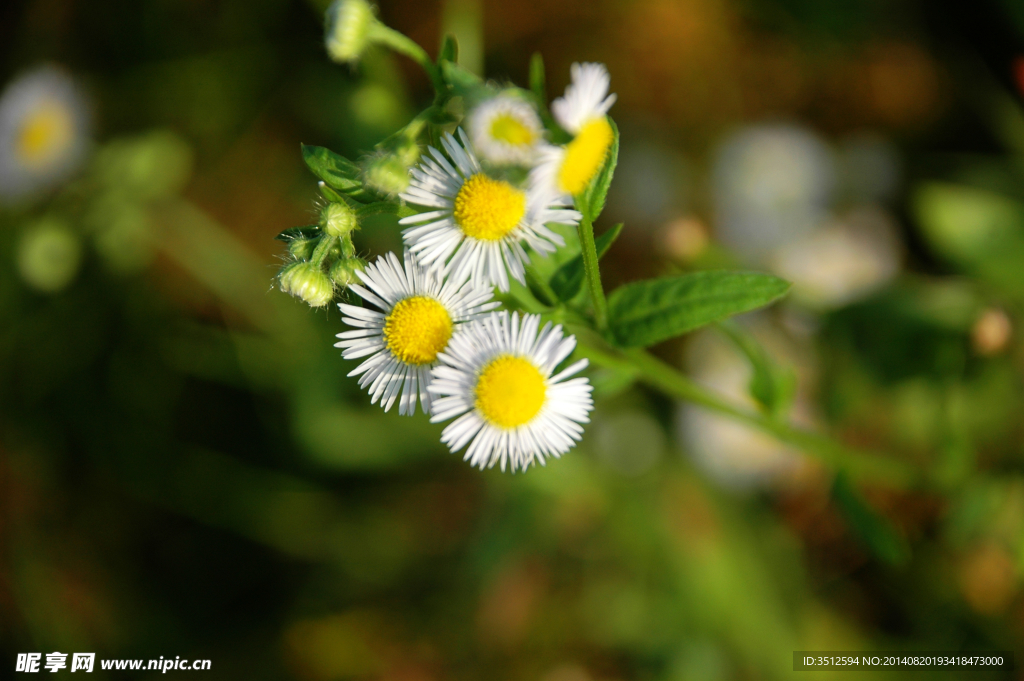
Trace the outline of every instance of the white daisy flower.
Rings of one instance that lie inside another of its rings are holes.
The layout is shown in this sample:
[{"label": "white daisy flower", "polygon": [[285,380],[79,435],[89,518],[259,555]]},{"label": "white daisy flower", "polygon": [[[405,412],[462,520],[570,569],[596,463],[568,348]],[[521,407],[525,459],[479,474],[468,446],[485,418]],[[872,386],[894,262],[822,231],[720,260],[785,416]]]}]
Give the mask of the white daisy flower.
[{"label": "white daisy flower", "polygon": [[458,282],[467,279],[496,285],[502,291],[509,291],[509,276],[525,284],[525,266],[530,261],[522,243],[541,253],[549,253],[565,243],[561,236],[544,226],[551,222],[575,225],[581,217],[577,211],[564,208],[564,203],[540,188],[523,190],[504,180],[492,177],[483,171],[464,132],[459,129],[460,141],[447,132],[441,141],[451,161],[431,146],[418,167],[412,169],[410,188],[399,196],[410,203],[435,209],[399,220],[402,225],[417,225],[402,231],[405,243],[423,265],[443,271]]},{"label": "white daisy flower", "polygon": [[547,457],[558,457],[571,449],[580,438],[593,406],[589,381],[583,377],[565,380],[588,365],[585,358],[552,376],[553,370],[576,348],[575,336],[564,337],[562,327],[548,323],[538,332],[540,316],[503,312],[493,312],[483,319],[463,327],[439,357],[440,363],[433,371],[433,381],[427,390],[436,396],[433,405],[433,423],[459,416],[443,430],[442,440],[454,453],[469,444],[464,459],[481,469],[499,464],[501,469],[524,470],[533,463],[545,464]]},{"label": "white daisy flower", "polygon": [[445,349],[458,326],[498,306],[499,302],[491,302],[491,290],[472,282],[460,284],[452,280],[444,281],[436,271],[426,270],[406,251],[403,265],[393,253],[389,253],[355,274],[365,285],[352,284],[349,288],[381,311],[339,303],[344,322],[356,329],[336,335],[342,340],[334,345],[343,349],[343,359],[367,358],[349,376],[361,375],[359,387],[367,386],[374,405],[378,400],[387,412],[400,395],[399,412],[402,416],[415,414],[418,396],[423,412],[430,413],[431,398],[427,390],[431,371],[440,352]]},{"label": "white daisy flower", "polygon": [[82,159],[88,145],[89,116],[83,96],[69,75],[57,67],[45,66],[21,76],[7,86],[0,98],[0,200],[11,200],[34,194],[63,180],[75,170]]},{"label": "white daisy flower", "polygon": [[571,68],[572,82],[566,89],[564,96],[556,99],[551,106],[554,117],[563,128],[574,135],[574,139],[565,146],[546,145],[538,156],[537,165],[531,174],[531,184],[544,188],[560,197],[570,197],[581,193],[599,171],[615,136],[606,115],[616,99],[616,94],[608,94],[610,79],[605,65],[593,63],[574,63]]},{"label": "white daisy flower", "polygon": [[496,165],[530,165],[534,159],[538,143],[542,141],[543,129],[540,119],[533,106],[512,94],[499,94],[476,107],[469,117],[468,129],[475,149],[483,159]]}]

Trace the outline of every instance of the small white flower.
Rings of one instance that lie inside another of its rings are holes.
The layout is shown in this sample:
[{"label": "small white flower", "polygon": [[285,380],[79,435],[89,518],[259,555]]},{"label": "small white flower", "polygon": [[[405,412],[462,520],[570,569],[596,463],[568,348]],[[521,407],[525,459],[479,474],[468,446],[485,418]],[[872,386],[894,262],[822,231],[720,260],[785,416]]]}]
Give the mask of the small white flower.
[{"label": "small white flower", "polygon": [[431,398],[427,390],[430,380],[430,368],[435,365],[439,353],[446,348],[458,326],[498,306],[498,302],[490,302],[491,290],[470,281],[462,285],[452,280],[444,281],[437,272],[424,269],[408,251],[404,256],[404,268],[393,252],[383,256],[356,274],[366,287],[351,283],[349,288],[381,311],[339,303],[345,323],[357,329],[337,334],[341,341],[334,345],[343,349],[343,359],[367,358],[349,376],[361,375],[359,387],[367,386],[373,403],[379,402],[386,412],[400,395],[399,413],[403,415],[415,414],[418,395],[423,412],[430,413]]},{"label": "small white flower", "polygon": [[442,440],[454,453],[469,444],[464,459],[481,469],[499,464],[501,469],[524,470],[533,463],[545,464],[547,457],[558,457],[571,449],[580,438],[593,406],[589,381],[583,377],[565,380],[588,365],[585,358],[552,376],[553,371],[576,348],[575,336],[564,337],[562,327],[548,323],[538,331],[540,316],[503,312],[492,312],[483,319],[462,328],[439,357],[440,363],[433,371],[433,381],[427,390],[438,396],[433,403],[433,423],[459,416],[443,430]]},{"label": "small white flower", "polygon": [[484,160],[497,165],[528,165],[532,163],[543,134],[542,124],[533,106],[519,98],[509,94],[499,94],[476,107],[469,118],[468,128],[474,147]]},{"label": "small white flower", "polygon": [[552,113],[559,124],[568,132],[578,135],[586,125],[594,120],[605,116],[617,99],[617,95],[608,93],[610,82],[610,77],[605,65],[597,63],[573,63],[570,69],[572,81],[566,89],[564,96],[553,100],[551,107]]},{"label": "small white flower", "polygon": [[608,95],[610,77],[604,65],[594,63],[574,64],[571,68],[572,82],[567,88],[564,96],[556,99],[551,106],[554,117],[563,128],[574,135],[574,139],[565,146],[545,145],[538,155],[537,164],[531,173],[531,184],[563,199],[580,194],[590,183],[602,167],[614,138],[614,133],[606,114],[617,98],[615,94]]},{"label": "small white flower", "polygon": [[0,97],[0,200],[12,200],[44,190],[62,181],[77,168],[88,146],[89,115],[82,95],[69,75],[57,67],[45,66],[25,74],[9,84]]},{"label": "small white flower", "polygon": [[470,278],[479,282],[496,285],[502,291],[509,291],[509,274],[520,283],[525,283],[525,266],[530,261],[522,243],[541,253],[549,253],[565,243],[562,237],[544,226],[551,222],[575,225],[581,217],[577,211],[562,208],[565,204],[539,188],[524,190],[484,172],[464,133],[460,128],[460,142],[447,132],[442,139],[442,144],[450,159],[432,146],[416,168],[412,169],[410,188],[399,196],[407,202],[434,209],[400,220],[402,225],[417,225],[403,230],[404,242],[425,266],[443,270],[445,274],[460,282]]}]

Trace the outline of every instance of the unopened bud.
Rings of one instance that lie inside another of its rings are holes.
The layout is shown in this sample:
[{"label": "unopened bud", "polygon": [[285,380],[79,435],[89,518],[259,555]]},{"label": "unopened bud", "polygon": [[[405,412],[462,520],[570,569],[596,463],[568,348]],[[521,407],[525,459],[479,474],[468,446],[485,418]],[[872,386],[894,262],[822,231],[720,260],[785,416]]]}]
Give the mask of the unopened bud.
[{"label": "unopened bud", "polygon": [[310,239],[296,238],[289,242],[288,247],[289,254],[296,260],[309,260],[319,239]]},{"label": "unopened bud", "polygon": [[345,203],[328,203],[321,213],[321,226],[325,233],[331,236],[342,237],[348,235],[354,230],[358,228],[358,220],[355,211]]},{"label": "unopened bud", "polygon": [[330,277],[335,284],[341,287],[346,287],[360,281],[357,272],[361,271],[366,267],[366,262],[360,258],[356,257],[341,259],[334,263],[330,270]]},{"label": "unopened bud", "polygon": [[19,271],[24,281],[37,290],[48,293],[55,293],[66,287],[78,272],[81,256],[81,241],[75,232],[61,220],[49,219],[40,223],[25,233],[19,245],[18,262]]},{"label": "unopened bud", "polygon": [[288,265],[282,269],[278,276],[279,286],[282,291],[289,294],[300,298],[312,307],[322,307],[326,305],[333,299],[334,293],[331,279],[317,266],[308,262],[300,262]]},{"label": "unopened bud", "polygon": [[326,34],[325,43],[327,52],[332,60],[343,63],[356,62],[364,52],[369,41],[369,34],[372,23],[376,20],[371,5],[364,0],[335,0],[326,11]]},{"label": "unopened bud", "polygon": [[399,156],[389,155],[370,156],[364,163],[363,170],[365,184],[374,191],[387,196],[397,196],[406,190],[410,184],[408,166]]}]

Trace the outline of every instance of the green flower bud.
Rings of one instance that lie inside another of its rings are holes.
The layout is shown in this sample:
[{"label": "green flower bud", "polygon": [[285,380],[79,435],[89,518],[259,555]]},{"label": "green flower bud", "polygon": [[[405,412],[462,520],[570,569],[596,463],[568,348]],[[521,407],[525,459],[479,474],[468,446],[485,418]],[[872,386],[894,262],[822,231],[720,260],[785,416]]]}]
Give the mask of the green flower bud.
[{"label": "green flower bud", "polygon": [[381,194],[389,196],[397,196],[406,190],[410,183],[408,165],[397,156],[385,154],[380,154],[366,158],[363,164],[363,178],[366,185],[373,190]]},{"label": "green flower bud", "polygon": [[332,60],[342,63],[352,63],[358,61],[368,45],[370,28],[376,19],[371,5],[364,0],[335,0],[328,9],[326,15],[326,33],[325,44],[328,54]]},{"label": "green flower bud", "polygon": [[66,287],[78,272],[82,250],[80,238],[64,221],[50,217],[28,230],[20,241],[17,259],[19,272],[26,283],[37,290],[48,293],[55,293]]},{"label": "green flower bud", "polygon": [[326,234],[337,237],[343,237],[358,229],[358,219],[354,210],[345,203],[328,203],[321,213],[320,225]]},{"label": "green flower bud", "polygon": [[356,257],[339,260],[330,268],[330,277],[335,284],[341,287],[346,287],[354,283],[361,282],[355,272],[361,271],[365,268],[366,262],[360,258]]},{"label": "green flower bud", "polygon": [[296,238],[288,243],[288,252],[294,259],[300,261],[309,260],[319,239],[308,239]]},{"label": "green flower bud", "polygon": [[330,279],[319,267],[308,262],[298,262],[285,266],[278,275],[279,288],[284,292],[300,298],[312,307],[316,308],[326,306],[334,297],[333,285]]}]

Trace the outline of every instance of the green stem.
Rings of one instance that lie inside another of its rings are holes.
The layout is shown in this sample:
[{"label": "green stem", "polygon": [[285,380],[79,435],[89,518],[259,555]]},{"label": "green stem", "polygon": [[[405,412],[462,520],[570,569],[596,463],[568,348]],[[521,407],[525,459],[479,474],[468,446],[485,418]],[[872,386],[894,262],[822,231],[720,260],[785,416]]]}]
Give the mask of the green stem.
[{"label": "green stem", "polygon": [[672,397],[691,402],[708,410],[722,414],[767,433],[816,457],[832,468],[845,470],[854,478],[869,481],[882,482],[901,487],[912,486],[922,480],[918,471],[905,462],[893,459],[887,456],[846,447],[821,434],[806,431],[759,413],[738,408],[693,381],[670,365],[642,350],[618,351],[600,348],[583,340],[577,335],[579,351],[598,365],[632,373],[642,382]]},{"label": "green stem", "polygon": [[315,266],[320,267],[334,243],[337,237],[328,235],[323,235],[313,252],[311,256],[311,261]]},{"label": "green stem", "polygon": [[577,202],[577,208],[583,214],[578,226],[578,232],[584,269],[590,295],[594,308],[594,316],[597,329],[602,333],[608,329],[608,316],[607,305],[600,276],[599,268],[592,221],[582,202]]},{"label": "green stem", "polygon": [[417,62],[426,72],[438,94],[445,92],[447,88],[438,69],[422,47],[403,34],[390,28],[379,22],[373,22],[369,35],[372,41],[383,44],[397,52],[406,56]]}]

